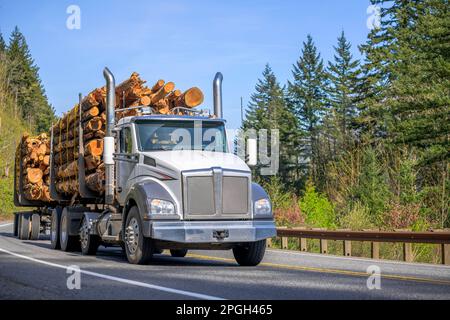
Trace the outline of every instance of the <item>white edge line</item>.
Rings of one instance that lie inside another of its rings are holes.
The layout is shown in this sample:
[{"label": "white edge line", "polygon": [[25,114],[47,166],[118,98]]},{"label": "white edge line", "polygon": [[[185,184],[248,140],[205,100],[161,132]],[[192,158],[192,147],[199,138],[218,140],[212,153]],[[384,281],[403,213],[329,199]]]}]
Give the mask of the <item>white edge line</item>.
[{"label": "white edge line", "polygon": [[0,228],[3,227],[9,226],[14,224],[12,223],[7,223],[6,224],[2,224],[1,223]]},{"label": "white edge line", "polygon": [[395,260],[381,259],[372,259],[364,257],[350,256],[352,257],[339,256],[331,254],[324,254],[309,252],[296,251],[292,250],[290,251],[283,249],[268,249],[265,251],[270,252],[293,255],[301,255],[326,259],[329,258],[339,260],[358,262],[378,263],[382,264],[405,265],[413,267],[417,267],[432,268],[434,269],[439,268],[446,269],[450,268],[450,266],[441,264],[431,264],[419,262],[407,262]]},{"label": "white edge line", "polygon": [[[165,287],[146,283],[113,276],[106,275],[95,272],[80,269],[80,273],[100,278],[118,282],[141,287],[172,293],[191,297],[200,299],[211,300],[226,300],[223,298],[217,297],[198,293]],[[7,254],[38,263],[54,267],[72,271],[73,269],[70,267],[37,259],[19,254],[0,248],[0,252],[3,252]]]}]

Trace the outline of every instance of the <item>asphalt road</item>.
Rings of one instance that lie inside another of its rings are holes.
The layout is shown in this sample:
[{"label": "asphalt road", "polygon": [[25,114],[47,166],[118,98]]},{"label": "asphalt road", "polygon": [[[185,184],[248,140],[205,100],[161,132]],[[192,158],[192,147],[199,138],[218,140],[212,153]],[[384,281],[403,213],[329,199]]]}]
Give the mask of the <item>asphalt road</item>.
[{"label": "asphalt road", "polygon": [[[129,265],[120,248],[100,248],[96,257],[82,256],[78,253],[68,253],[51,249],[49,240],[29,241],[22,241],[12,237],[12,224],[0,223],[0,299],[209,299],[434,299],[450,299],[450,266],[444,266],[406,263],[354,258],[350,258],[276,250],[268,250],[262,264],[257,267],[240,267],[235,263],[230,251],[197,251],[189,253],[186,258],[172,258],[167,253],[156,255],[153,264],[144,266]],[[367,268],[374,265],[381,271],[380,289],[369,289],[367,285],[368,276]],[[68,289],[67,282],[73,283],[73,274],[69,266],[76,266],[80,268],[80,289]]]}]

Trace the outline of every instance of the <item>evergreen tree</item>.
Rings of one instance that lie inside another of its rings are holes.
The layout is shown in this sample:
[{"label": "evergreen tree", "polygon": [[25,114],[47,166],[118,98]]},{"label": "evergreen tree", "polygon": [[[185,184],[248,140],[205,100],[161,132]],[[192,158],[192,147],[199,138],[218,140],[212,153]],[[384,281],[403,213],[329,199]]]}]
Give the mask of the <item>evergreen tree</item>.
[{"label": "evergreen tree", "polygon": [[[275,75],[269,65],[267,64],[262,74],[262,79],[259,79],[255,87],[256,92],[252,94],[242,127],[244,131],[251,129],[258,131],[262,129],[268,130],[269,135],[271,129],[279,129],[279,150],[280,154],[279,161],[279,174],[282,181],[286,187],[295,179],[295,169],[297,162],[295,150],[297,143],[297,125],[295,117],[286,104],[284,95],[284,91],[277,80]],[[260,166],[254,169],[254,174],[262,180],[267,182],[270,177],[265,176],[260,176]],[[270,152],[272,150],[271,142],[271,138],[268,137],[267,143]]]},{"label": "evergreen tree", "polygon": [[392,137],[394,142],[410,145],[425,150],[423,162],[428,163],[447,161],[450,157],[450,141],[449,136],[450,126],[450,46],[449,1],[425,0],[421,5],[417,4],[414,12],[418,13],[417,17],[411,17],[410,30],[407,39],[400,38],[398,54],[399,60],[394,69],[395,75],[387,100],[390,106],[394,121],[392,128]]},{"label": "evergreen tree", "polygon": [[396,77],[395,69],[397,65],[402,58],[398,53],[401,46],[404,41],[408,41],[413,33],[414,20],[417,16],[417,5],[424,0],[371,0],[372,4],[380,7],[380,28],[375,28],[369,33],[367,42],[359,47],[361,51],[365,56],[365,64],[363,65],[364,79],[364,90],[366,94],[366,98],[360,106],[362,112],[358,120],[360,126],[372,138],[385,138],[388,134],[389,127],[392,126],[393,116],[389,106],[386,102],[392,82]]},{"label": "evergreen tree", "polygon": [[53,108],[48,103],[47,98],[38,73],[39,69],[35,64],[27,44],[25,38],[16,26],[11,35],[9,45],[7,49],[9,64],[9,91],[13,94],[17,94],[17,102],[21,110],[23,119],[31,123],[33,128],[39,132],[47,131],[51,123],[55,117]]},{"label": "evergreen tree", "polygon": [[347,40],[343,31],[338,39],[338,44],[334,48],[335,52],[334,61],[328,63],[328,76],[330,83],[328,92],[331,109],[331,122],[333,129],[332,135],[338,142],[338,150],[344,147],[348,147],[351,140],[353,122],[357,115],[357,104],[361,98],[360,89],[360,80],[359,78],[361,73],[359,60],[354,59],[350,51],[352,46]]},{"label": "evergreen tree", "polygon": [[3,37],[2,33],[0,31],[0,53],[1,53],[5,52],[6,48],[6,44]]},{"label": "evergreen tree", "polygon": [[300,155],[301,162],[307,164],[309,170],[308,174],[312,176],[314,183],[318,185],[321,163],[318,140],[323,117],[326,110],[326,94],[327,78],[322,59],[313,41],[312,37],[309,34],[306,42],[304,42],[300,58],[293,66],[292,74],[294,80],[288,82],[288,103],[292,106],[298,121],[300,132],[302,136]]}]

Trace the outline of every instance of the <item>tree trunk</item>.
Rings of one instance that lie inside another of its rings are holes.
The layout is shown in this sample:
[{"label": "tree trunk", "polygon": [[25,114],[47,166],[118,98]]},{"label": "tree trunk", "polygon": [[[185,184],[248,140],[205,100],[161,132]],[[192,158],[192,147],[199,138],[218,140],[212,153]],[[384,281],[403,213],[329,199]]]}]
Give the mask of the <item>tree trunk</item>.
[{"label": "tree trunk", "polygon": [[43,171],[39,168],[27,168],[26,178],[28,182],[32,184],[36,184],[42,182],[43,175]]},{"label": "tree trunk", "polygon": [[103,151],[103,140],[101,139],[96,139],[88,142],[85,146],[85,155],[87,156],[89,155],[98,156],[102,155]]},{"label": "tree trunk", "polygon": [[203,93],[202,92],[199,88],[195,87],[193,87],[184,92],[184,93],[175,100],[175,106],[178,107],[182,107],[193,108],[203,103],[204,97]]}]

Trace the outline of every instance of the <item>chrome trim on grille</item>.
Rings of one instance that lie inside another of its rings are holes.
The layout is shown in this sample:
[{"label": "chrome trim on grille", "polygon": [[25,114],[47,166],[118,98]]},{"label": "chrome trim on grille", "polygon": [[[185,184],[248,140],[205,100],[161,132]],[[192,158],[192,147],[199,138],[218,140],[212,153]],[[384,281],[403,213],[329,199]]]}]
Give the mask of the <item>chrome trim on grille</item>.
[{"label": "chrome trim on grille", "polygon": [[[210,169],[186,171],[182,172],[183,212],[184,219],[189,220],[195,220],[238,219],[252,219],[251,188],[251,173],[245,171],[229,170],[218,167],[214,167]],[[223,213],[224,206],[223,199],[224,194],[223,185],[224,177],[231,177],[246,178],[247,182],[247,189],[245,194],[242,199],[244,202],[245,196],[247,201],[247,209],[245,213]],[[209,205],[205,206],[204,208],[211,206],[211,212],[207,214],[204,212],[190,212],[191,204],[189,201],[196,201],[190,198],[190,194],[188,188],[189,183],[190,185],[189,178],[202,178],[210,177],[213,181],[213,186],[212,195],[210,192],[206,192],[205,196],[209,198],[204,200],[209,202]]]}]

